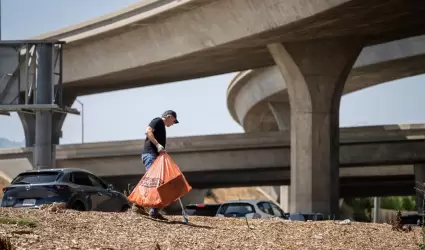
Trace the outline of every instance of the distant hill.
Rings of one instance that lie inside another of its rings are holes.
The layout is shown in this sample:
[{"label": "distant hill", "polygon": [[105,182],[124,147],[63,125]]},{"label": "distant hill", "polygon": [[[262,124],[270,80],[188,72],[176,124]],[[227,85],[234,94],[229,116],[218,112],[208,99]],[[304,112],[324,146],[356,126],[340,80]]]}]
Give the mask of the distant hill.
[{"label": "distant hill", "polygon": [[11,141],[5,138],[0,138],[0,148],[15,148],[24,147],[25,145],[25,143],[23,142],[19,142]]}]

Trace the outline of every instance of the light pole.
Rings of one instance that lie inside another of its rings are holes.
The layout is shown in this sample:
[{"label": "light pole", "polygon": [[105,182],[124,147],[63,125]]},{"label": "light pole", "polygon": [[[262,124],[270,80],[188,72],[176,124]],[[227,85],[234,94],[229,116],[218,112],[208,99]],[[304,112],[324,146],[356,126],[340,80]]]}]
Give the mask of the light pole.
[{"label": "light pole", "polygon": [[84,103],[83,103],[78,99],[75,100],[81,105],[81,132],[82,130],[81,135],[82,139],[81,137],[82,144],[84,144]]}]

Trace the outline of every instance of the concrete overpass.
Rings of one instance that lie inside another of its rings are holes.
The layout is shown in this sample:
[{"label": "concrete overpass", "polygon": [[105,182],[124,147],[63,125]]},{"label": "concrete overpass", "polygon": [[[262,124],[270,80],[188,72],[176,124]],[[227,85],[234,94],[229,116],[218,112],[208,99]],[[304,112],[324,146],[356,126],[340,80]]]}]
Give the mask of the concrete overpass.
[{"label": "concrete overpass", "polygon": [[184,0],[180,1],[152,1],[142,2],[111,14],[79,25],[42,35],[36,38],[60,38],[68,43],[64,53],[64,81],[69,89],[77,95],[94,93],[209,76],[218,74],[274,65],[274,61],[266,47],[268,43],[347,36],[363,36],[365,46],[423,33],[425,22],[420,14],[425,7],[420,1],[411,2],[414,5],[407,5],[401,0],[389,2],[383,0],[365,1],[367,0],[309,1],[287,1],[277,3],[271,0],[257,1],[220,0],[216,1]]},{"label": "concrete overpass", "polygon": [[[174,160],[178,163],[192,185],[197,188],[203,188],[260,185],[288,185],[290,181],[290,145],[288,132],[275,132],[184,137],[178,138],[170,138],[167,147]],[[388,181],[398,177],[413,177],[413,167],[407,164],[413,164],[425,162],[425,125],[421,124],[410,125],[378,126],[351,128],[341,128],[341,149],[340,158],[341,166],[340,175],[343,181],[341,188],[345,185],[355,185],[357,181],[376,180]],[[121,188],[129,183],[137,182],[144,171],[140,158],[140,153],[143,147],[143,140],[93,143],[70,145],[61,145],[57,147],[57,168],[84,168],[112,182]],[[11,164],[22,164],[21,167],[31,168],[32,148],[0,150],[0,167],[4,172],[17,170]]]},{"label": "concrete overpass", "polygon": [[[140,2],[123,9],[95,19],[32,38],[33,39],[58,39],[68,42],[64,54],[64,77],[65,89],[68,94],[75,96],[196,78],[274,65],[274,61],[266,47],[267,44],[300,40],[321,39],[345,36],[363,36],[365,46],[423,33],[425,22],[421,15],[425,7],[421,2],[413,2],[408,6],[401,0],[389,2],[384,0],[340,0],[331,2],[323,0],[312,3],[308,1],[287,1],[276,4],[273,0],[255,1],[221,0],[217,1],[183,0],[151,0]],[[353,12],[354,8],[356,15],[345,15]],[[385,18],[392,13],[393,19]],[[333,20],[333,16],[338,16],[338,20]]]}]

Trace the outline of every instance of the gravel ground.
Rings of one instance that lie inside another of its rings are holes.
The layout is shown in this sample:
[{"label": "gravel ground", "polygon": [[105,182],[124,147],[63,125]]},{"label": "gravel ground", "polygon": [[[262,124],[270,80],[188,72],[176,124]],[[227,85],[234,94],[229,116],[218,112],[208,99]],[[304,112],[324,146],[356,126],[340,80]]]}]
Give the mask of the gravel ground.
[{"label": "gravel ground", "polygon": [[331,221],[321,222],[308,222],[251,220],[207,217],[189,217],[190,224],[186,225],[181,223],[182,217],[169,217],[170,223],[159,222],[132,212],[120,213],[80,212],[65,210],[55,212],[50,209],[37,210],[0,208],[0,218],[23,218],[33,220],[37,223],[34,228],[10,224],[0,224],[0,236],[10,238],[13,246],[17,249],[128,249],[170,250],[181,249],[288,249],[359,249],[363,250],[370,249],[418,249],[418,244],[422,238],[419,227],[408,233],[404,232],[392,231],[391,226],[386,224],[358,223],[353,223],[349,225],[340,225]]}]

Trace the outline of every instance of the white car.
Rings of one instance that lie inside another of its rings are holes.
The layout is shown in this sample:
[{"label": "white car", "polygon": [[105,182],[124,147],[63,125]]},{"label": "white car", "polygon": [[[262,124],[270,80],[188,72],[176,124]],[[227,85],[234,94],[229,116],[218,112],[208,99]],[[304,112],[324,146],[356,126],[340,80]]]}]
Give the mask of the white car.
[{"label": "white car", "polygon": [[275,204],[273,202],[261,200],[234,200],[232,201],[228,201],[223,203],[218,210],[216,216],[219,217],[232,217],[236,218],[265,219],[277,218],[282,219],[287,219],[288,214],[287,214]]}]

